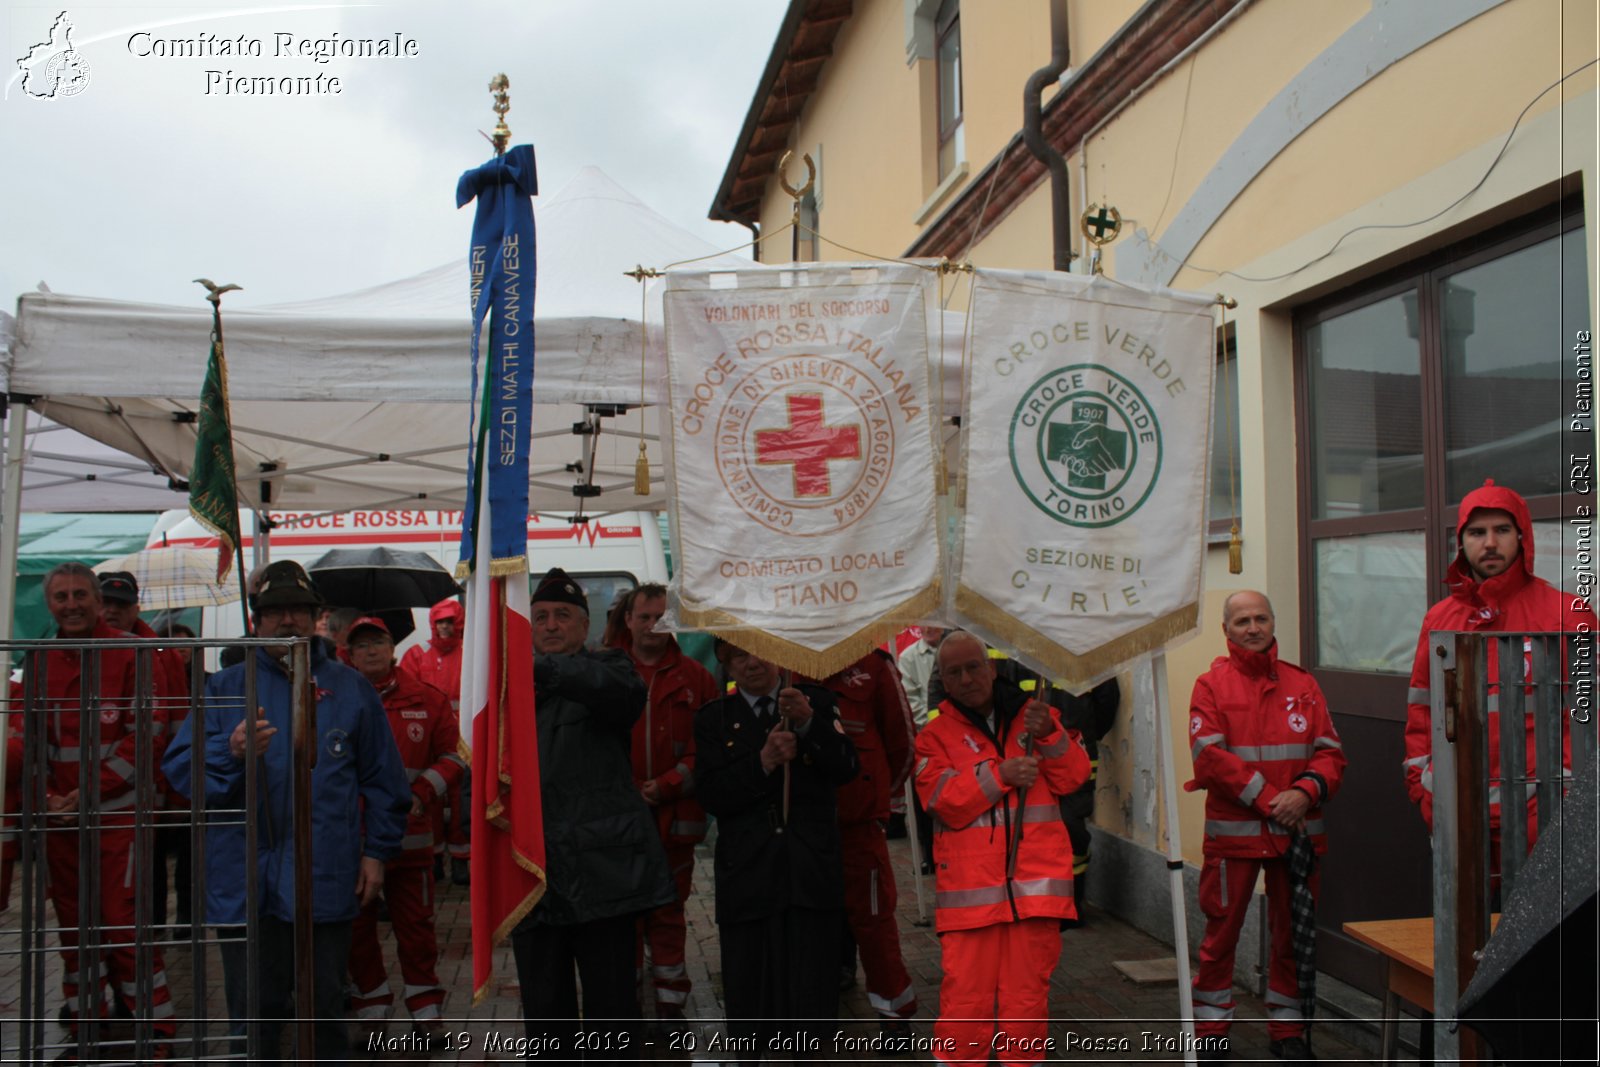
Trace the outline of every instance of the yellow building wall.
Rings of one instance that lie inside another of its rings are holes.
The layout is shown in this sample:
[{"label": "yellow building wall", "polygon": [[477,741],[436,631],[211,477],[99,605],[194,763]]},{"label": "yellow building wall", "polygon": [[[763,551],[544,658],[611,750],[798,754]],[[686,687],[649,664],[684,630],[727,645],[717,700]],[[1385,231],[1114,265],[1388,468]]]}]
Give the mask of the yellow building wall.
[{"label": "yellow building wall", "polygon": [[[836,37],[832,56],[791,135],[790,146],[797,158],[790,166],[792,184],[804,177],[798,157],[807,152],[820,156],[819,233],[874,255],[893,256],[916,236],[911,215],[921,200],[922,139],[919,80],[905,63],[903,11],[899,3],[856,4],[855,13]],[[773,234],[790,221],[794,202],[775,181],[768,187],[761,211],[762,233]],[[786,235],[762,245],[763,262],[786,262],[792,259],[790,238]],[[839,248],[824,245],[820,259],[858,258]]]},{"label": "yellow building wall", "polygon": [[[1533,105],[1494,171],[1484,178],[1518,115],[1540,91],[1595,57],[1597,9],[1583,0],[1509,0],[1390,66],[1315,122],[1257,174],[1199,242],[1172,286],[1235,297],[1238,350],[1243,574],[1229,575],[1221,545],[1208,552],[1200,636],[1168,652],[1169,728],[1180,783],[1190,776],[1186,712],[1193,681],[1221,653],[1220,604],[1235,589],[1259,588],[1272,596],[1284,658],[1301,661],[1292,309],[1314,297],[1534,206],[1527,199],[1565,175],[1578,174],[1584,191],[1592,293],[1597,279],[1597,75],[1593,67]],[[1075,209],[1084,199],[1117,205],[1125,220],[1123,236],[1106,251],[1105,270],[1127,276],[1137,229],[1161,238],[1229,147],[1281,90],[1372,9],[1368,0],[1328,0],[1317,4],[1256,0],[1198,50],[1152,85],[1069,159]],[[905,65],[902,5],[860,3],[795,134],[796,149],[824,146],[823,233],[857,249],[888,256],[909,245],[919,230],[913,218],[928,196],[922,110],[932,75]],[[973,174],[1020,128],[1022,84],[1048,57],[1047,6],[1039,3],[970,4],[963,15],[968,160]],[[1135,776],[1129,676],[1124,674],[1124,713],[1104,746],[1097,823],[1151,848],[1159,842],[1137,826],[1136,807],[1148,801],[1148,779]],[[976,245],[969,258],[983,266],[1041,269],[1051,265],[1049,192],[1041,185]],[[1139,5],[1132,1],[1075,3],[1070,6],[1074,63],[1082,63]],[[1185,858],[1200,861],[1202,797],[1186,793],[1179,808]],[[762,213],[768,233],[789,220],[789,201],[773,184]],[[1465,201],[1419,226],[1392,228],[1439,212],[1483,181]],[[787,239],[762,255],[769,262],[788,259]],[[824,249],[825,258],[850,258],[838,249]]]}]

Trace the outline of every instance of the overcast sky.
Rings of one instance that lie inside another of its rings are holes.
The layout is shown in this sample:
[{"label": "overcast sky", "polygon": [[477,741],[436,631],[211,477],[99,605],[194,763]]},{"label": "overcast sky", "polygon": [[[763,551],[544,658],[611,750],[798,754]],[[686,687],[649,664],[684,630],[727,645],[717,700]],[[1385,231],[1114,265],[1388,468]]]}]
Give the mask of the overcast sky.
[{"label": "overcast sky", "polygon": [[[201,303],[197,275],[246,287],[229,304],[249,306],[331,295],[410,275],[465,255],[472,212],[454,208],[456,177],[493,153],[483,136],[495,123],[486,83],[498,71],[510,77],[513,141],[536,145],[541,192],[554,194],[583,165],[594,164],[668,218],[725,248],[749,239],[747,229],[707,221],[708,210],[785,8],[784,0],[534,0],[523,2],[205,5],[102,3],[68,7],[73,44],[88,68],[88,83],[73,96],[33,100],[24,91],[14,62],[48,37],[61,5],[7,4],[0,8],[4,98],[0,103],[0,307],[13,312],[16,296],[44,281],[56,292],[170,303]],[[293,45],[333,37],[414,40],[416,56],[396,58],[308,58],[274,55],[284,33]],[[339,94],[285,96],[224,95],[212,70],[248,77],[338,77]],[[202,37],[260,41],[262,56],[159,56],[165,43]]]}]

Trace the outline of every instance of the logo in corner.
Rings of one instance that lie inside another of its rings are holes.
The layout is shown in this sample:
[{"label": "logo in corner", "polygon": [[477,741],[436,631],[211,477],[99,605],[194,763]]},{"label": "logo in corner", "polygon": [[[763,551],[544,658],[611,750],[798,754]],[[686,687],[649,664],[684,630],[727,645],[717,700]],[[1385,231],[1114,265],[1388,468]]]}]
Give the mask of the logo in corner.
[{"label": "logo in corner", "polygon": [[1130,517],[1148,498],[1158,479],[1162,458],[1162,433],[1153,408],[1134,384],[1126,378],[1101,366],[1086,364],[1057,368],[1031,384],[1014,410],[1008,437],[1012,468],[1021,489],[1038,508],[1056,520],[1080,528],[1112,527]]},{"label": "logo in corner", "polygon": [[75,96],[87,88],[90,78],[89,64],[82,54],[75,49],[72,42],[73,23],[64,9],[51,25],[48,39],[32,45],[15,63],[22,72],[21,86],[25,95],[38,99],[54,99]]}]

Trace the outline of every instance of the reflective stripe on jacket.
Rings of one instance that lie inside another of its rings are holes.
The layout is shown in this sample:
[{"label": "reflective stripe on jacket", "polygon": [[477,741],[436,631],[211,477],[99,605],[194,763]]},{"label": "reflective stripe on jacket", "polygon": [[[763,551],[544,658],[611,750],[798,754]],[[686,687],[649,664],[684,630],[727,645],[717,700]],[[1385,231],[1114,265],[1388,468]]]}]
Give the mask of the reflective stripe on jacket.
[{"label": "reflective stripe on jacket", "polygon": [[[131,810],[135,802],[137,744],[135,701],[136,658],[134,650],[105,648],[90,654],[91,660],[98,654],[98,691],[91,694],[87,712],[82,711],[83,652],[51,649],[45,656],[46,755],[49,765],[47,788],[52,795],[63,795],[80,788],[81,747],[87,741],[98,746],[89,756],[90,766],[98,766],[99,812]],[[150,700],[152,757],[158,765],[165,746],[166,712],[160,700]],[[132,636],[99,620],[89,637],[94,640],[127,639]],[[91,733],[82,729],[80,718],[86,714],[96,720]]]},{"label": "reflective stripe on jacket", "polygon": [[458,718],[444,692],[423,682],[403,667],[397,667],[378,689],[412,793],[423,801],[423,811],[409,815],[399,855],[388,862],[410,865],[431,865],[433,850],[433,823],[431,807],[465,774],[465,764],[457,752],[459,737]]}]

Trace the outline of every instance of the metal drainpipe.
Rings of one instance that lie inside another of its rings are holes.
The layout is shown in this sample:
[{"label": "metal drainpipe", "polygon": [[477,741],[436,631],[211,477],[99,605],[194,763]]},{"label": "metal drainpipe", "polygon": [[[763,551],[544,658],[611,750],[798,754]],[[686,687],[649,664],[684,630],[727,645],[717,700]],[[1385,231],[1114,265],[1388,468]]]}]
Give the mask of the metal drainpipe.
[{"label": "metal drainpipe", "polygon": [[1071,245],[1070,181],[1065,158],[1047,142],[1042,132],[1042,94],[1046,87],[1057,80],[1068,65],[1070,56],[1067,0],[1050,0],[1050,16],[1052,55],[1050,64],[1034,72],[1025,85],[1023,138],[1031,153],[1050,169],[1054,270],[1069,272],[1073,256]]}]

